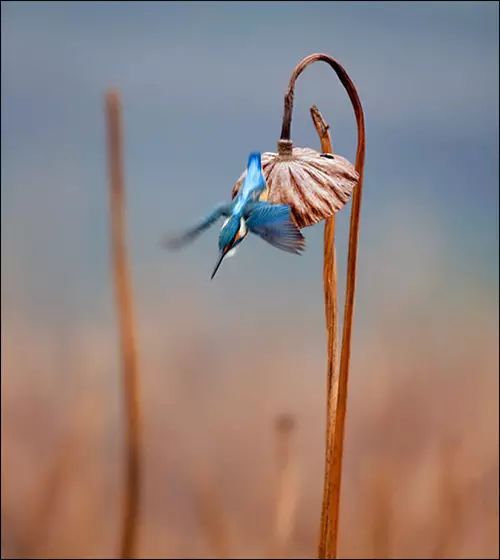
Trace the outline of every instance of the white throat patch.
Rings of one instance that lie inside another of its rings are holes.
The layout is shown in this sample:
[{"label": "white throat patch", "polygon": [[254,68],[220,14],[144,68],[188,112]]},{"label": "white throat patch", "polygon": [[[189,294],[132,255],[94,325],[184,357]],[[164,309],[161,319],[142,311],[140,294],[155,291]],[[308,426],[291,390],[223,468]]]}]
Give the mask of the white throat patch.
[{"label": "white throat patch", "polygon": [[244,237],[246,234],[248,230],[245,220],[244,220],[242,216],[240,219],[240,227],[238,232],[239,236],[240,237]]}]

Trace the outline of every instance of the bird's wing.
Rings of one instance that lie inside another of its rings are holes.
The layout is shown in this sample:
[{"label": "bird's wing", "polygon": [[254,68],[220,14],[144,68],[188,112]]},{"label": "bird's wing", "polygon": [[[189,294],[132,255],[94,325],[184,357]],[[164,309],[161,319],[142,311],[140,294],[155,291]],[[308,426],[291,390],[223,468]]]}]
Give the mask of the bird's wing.
[{"label": "bird's wing", "polygon": [[288,252],[298,254],[305,249],[305,240],[302,234],[295,224],[290,220],[290,207],[287,205],[275,205],[264,202],[257,202],[248,204],[245,214],[246,223],[250,231],[258,235],[263,239],[275,247]]},{"label": "bird's wing", "polygon": [[162,245],[168,249],[175,250],[181,248],[192,241],[217,221],[220,217],[229,215],[230,205],[222,204],[215,208],[212,212],[195,226],[181,234],[164,238]]}]

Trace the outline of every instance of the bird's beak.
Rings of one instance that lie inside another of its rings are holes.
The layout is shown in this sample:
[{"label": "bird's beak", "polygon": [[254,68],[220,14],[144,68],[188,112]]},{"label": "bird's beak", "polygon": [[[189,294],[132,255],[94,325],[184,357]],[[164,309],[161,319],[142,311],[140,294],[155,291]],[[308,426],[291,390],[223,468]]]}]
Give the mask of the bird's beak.
[{"label": "bird's beak", "polygon": [[220,252],[217,262],[211,276],[211,280],[213,279],[222,262],[222,261],[226,254],[226,250],[225,252],[224,250]]}]

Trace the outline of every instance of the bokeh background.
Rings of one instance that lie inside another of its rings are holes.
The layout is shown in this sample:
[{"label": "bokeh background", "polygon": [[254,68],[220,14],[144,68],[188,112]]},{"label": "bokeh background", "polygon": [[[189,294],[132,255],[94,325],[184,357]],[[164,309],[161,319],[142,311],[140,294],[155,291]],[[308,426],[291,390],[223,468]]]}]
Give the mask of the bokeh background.
[{"label": "bokeh background", "polygon": [[[325,51],[339,59],[356,82],[366,112],[367,154],[359,256],[359,273],[348,409],[340,545],[341,557],[498,558],[498,15],[497,2],[1,2],[2,233],[2,557],[112,557],[118,554],[123,478],[123,418],[116,318],[110,272],[104,93],[109,86],[119,88],[124,104],[128,233],[138,329],[145,461],[137,554],[143,557],[268,557],[273,546],[276,503],[276,417],[288,413],[296,420],[290,451],[298,475],[297,506],[286,554],[297,559],[315,556],[322,488],[325,394],[325,333],[322,294],[322,224],[306,229],[307,251],[300,257],[281,253],[256,238],[248,239],[235,258],[225,261],[213,283],[208,280],[216,257],[217,227],[181,253],[169,254],[158,245],[163,235],[186,227],[228,195],[251,150],[274,151],[281,124],[283,96],[292,67],[306,54]],[[319,147],[308,109],[316,103],[331,125],[335,150],[353,161],[356,141],[353,113],[345,92],[328,65],[315,64],[298,79],[292,137],[297,145]],[[343,294],[349,207],[338,218],[339,287]]]}]

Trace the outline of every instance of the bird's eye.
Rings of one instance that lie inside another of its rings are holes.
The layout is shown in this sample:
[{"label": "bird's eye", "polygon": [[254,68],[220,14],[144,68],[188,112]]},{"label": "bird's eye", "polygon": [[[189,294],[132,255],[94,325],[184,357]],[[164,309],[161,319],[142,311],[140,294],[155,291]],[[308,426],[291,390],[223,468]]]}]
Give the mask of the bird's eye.
[{"label": "bird's eye", "polygon": [[334,159],[334,156],[331,154],[326,153],[322,153],[321,155],[320,153],[320,156],[328,159]]}]

